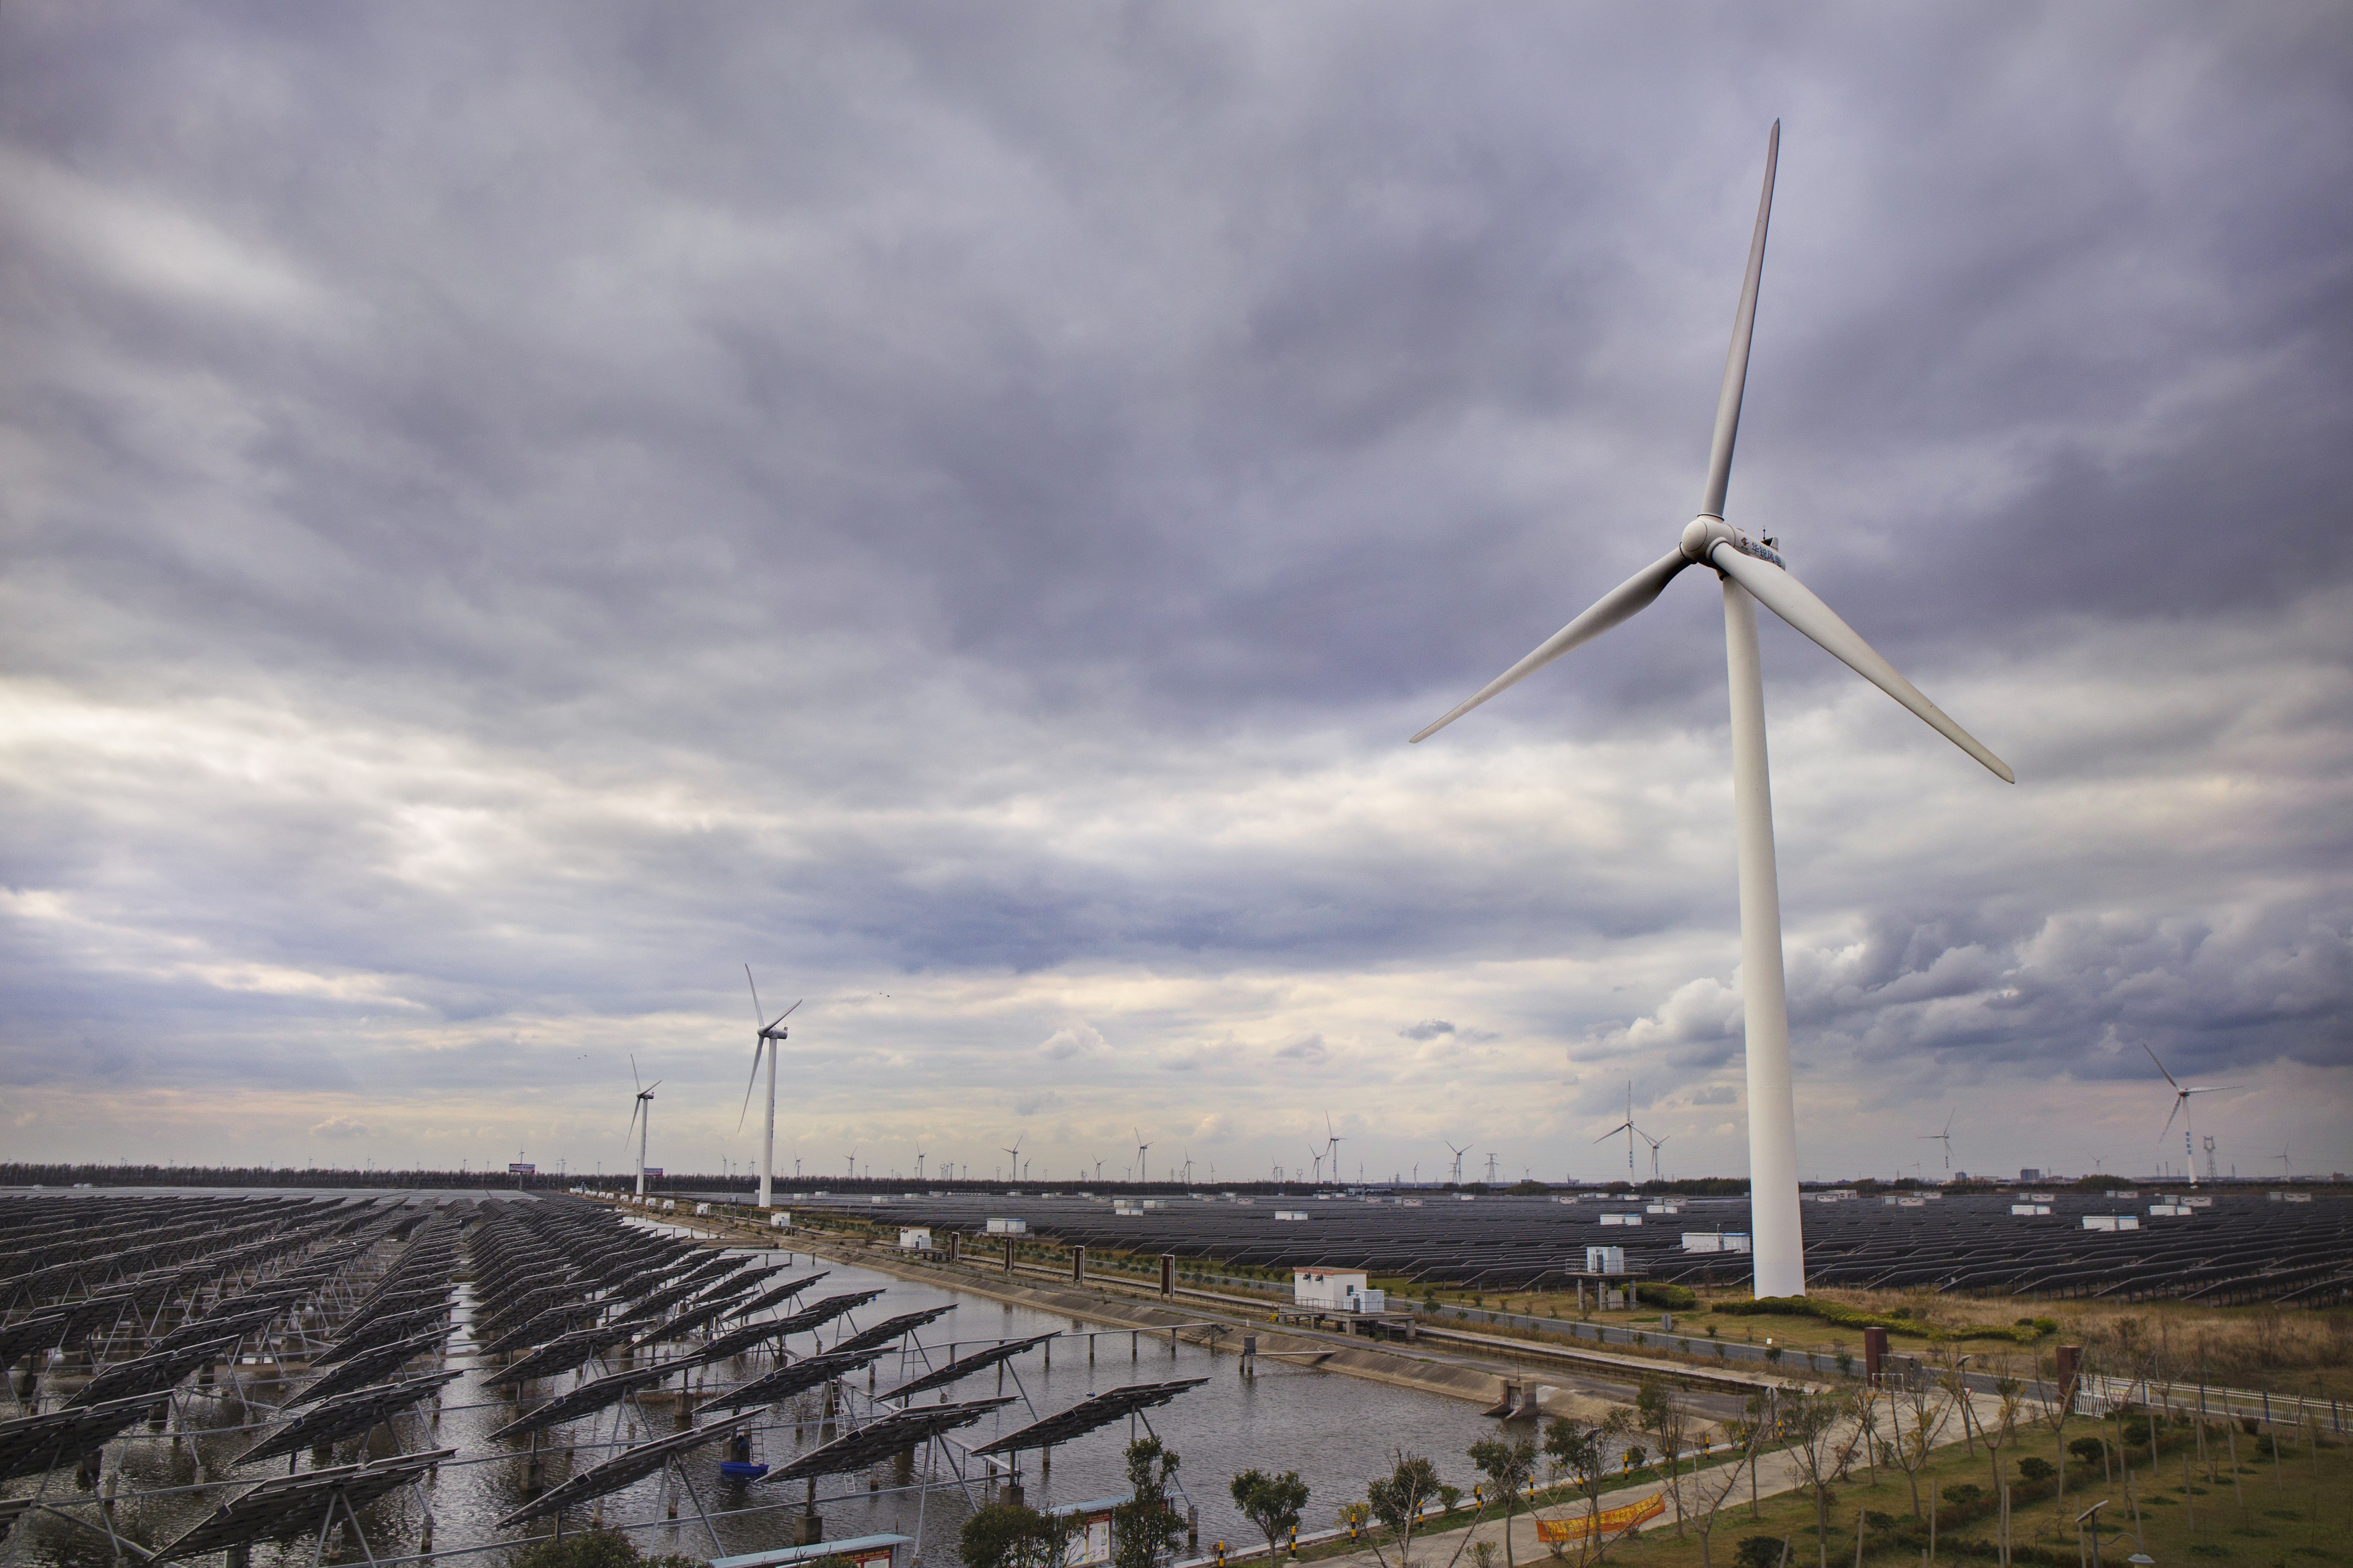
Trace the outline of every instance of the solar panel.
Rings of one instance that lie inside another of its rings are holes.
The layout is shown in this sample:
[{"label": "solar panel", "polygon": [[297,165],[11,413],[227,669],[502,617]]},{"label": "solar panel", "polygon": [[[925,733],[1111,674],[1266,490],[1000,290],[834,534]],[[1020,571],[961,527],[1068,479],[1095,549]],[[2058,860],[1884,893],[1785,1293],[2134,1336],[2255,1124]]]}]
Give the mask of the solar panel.
[{"label": "solar panel", "polygon": [[902,1315],[874,1325],[851,1336],[830,1348],[837,1352],[848,1352],[890,1343],[955,1310],[955,1303]]},{"label": "solar panel", "polygon": [[967,1376],[1000,1363],[1059,1336],[1053,1332],[1003,1344],[955,1360],[909,1383],[877,1396],[885,1400],[901,1399],[950,1385]]},{"label": "solar panel", "polygon": [[208,1359],[233,1353],[239,1340],[233,1336],[204,1344],[183,1346],[116,1363],[102,1370],[69,1403],[69,1407],[90,1407],[112,1399],[157,1394],[167,1391]]},{"label": "solar panel", "polygon": [[145,1415],[154,1403],[153,1395],[133,1395],[100,1405],[0,1422],[0,1481],[15,1479],[76,1463]]},{"label": "solar panel", "polygon": [[517,1384],[573,1370],[630,1337],[628,1329],[611,1325],[588,1326],[565,1333],[540,1349],[516,1362],[486,1381],[495,1386]]},{"label": "solar panel", "polygon": [[484,1355],[503,1354],[528,1345],[550,1342],[558,1336],[594,1321],[604,1309],[596,1302],[575,1302],[553,1307],[534,1315],[530,1321],[496,1339],[490,1344],[478,1347],[478,1353]]},{"label": "solar panel", "polygon": [[1009,1396],[894,1411],[806,1454],[760,1478],[765,1482],[810,1479],[863,1468],[944,1433],[972,1424],[1014,1400]]},{"label": "solar panel", "polygon": [[629,1485],[659,1468],[673,1457],[733,1435],[743,1425],[742,1418],[733,1418],[638,1444],[569,1479],[498,1521],[497,1528],[503,1530]]},{"label": "solar panel", "polygon": [[812,1331],[878,1298],[885,1292],[880,1289],[831,1296],[776,1322],[781,1333],[788,1334]]},{"label": "solar panel", "polygon": [[999,1438],[974,1451],[981,1455],[1015,1452],[1060,1445],[1140,1411],[1163,1405],[1208,1380],[1198,1378],[1122,1386],[1089,1397],[1077,1405]]},{"label": "solar panel", "polygon": [[641,1348],[681,1338],[712,1322],[727,1311],[733,1300],[733,1296],[705,1302],[638,1336],[634,1344]]},{"label": "solar panel", "polygon": [[640,1389],[658,1383],[678,1368],[672,1363],[656,1366],[628,1370],[593,1381],[534,1409],[490,1435],[492,1441],[526,1436],[534,1431],[604,1409]]},{"label": "solar panel", "polygon": [[830,1270],[821,1270],[802,1279],[776,1287],[732,1310],[729,1316],[747,1316],[790,1300],[829,1274]]},{"label": "solar panel", "polygon": [[240,1465],[275,1458],[369,1431],[464,1374],[453,1369],[400,1383],[362,1390],[324,1402],[256,1445],[231,1463]]},{"label": "solar panel", "polygon": [[354,1465],[265,1479],[221,1506],[148,1559],[159,1563],[195,1557],[265,1539],[288,1540],[320,1530],[339,1503],[357,1512],[457,1452],[448,1449],[404,1456],[374,1464]]},{"label": "solar panel", "polygon": [[375,1347],[413,1336],[448,1313],[447,1302],[398,1314],[376,1316],[347,1331],[313,1361],[313,1366],[333,1365]]},{"label": "solar panel", "polygon": [[860,1371],[885,1353],[878,1349],[844,1355],[812,1355],[775,1370],[703,1404],[700,1409],[735,1408],[775,1403],[831,1380]]},{"label": "solar panel", "polygon": [[413,1359],[437,1349],[451,1333],[447,1326],[413,1338],[358,1353],[294,1394],[287,1403],[288,1407],[311,1403],[365,1386]]}]

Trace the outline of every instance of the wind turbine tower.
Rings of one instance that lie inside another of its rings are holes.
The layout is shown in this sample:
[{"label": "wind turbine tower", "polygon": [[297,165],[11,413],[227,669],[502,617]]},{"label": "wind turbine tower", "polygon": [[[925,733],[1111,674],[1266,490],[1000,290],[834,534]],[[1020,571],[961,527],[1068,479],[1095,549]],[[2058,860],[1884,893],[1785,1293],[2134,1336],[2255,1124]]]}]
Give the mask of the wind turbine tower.
[{"label": "wind turbine tower", "polygon": [[1451,1165],[1451,1178],[1453,1184],[1459,1187],[1461,1184],[1461,1162],[1468,1146],[1457,1147],[1442,1140],[1444,1146],[1448,1147],[1452,1157]]},{"label": "wind turbine tower", "polygon": [[1135,1134],[1137,1141],[1136,1181],[1139,1184],[1149,1183],[1147,1157],[1150,1145],[1142,1139],[1140,1128],[1136,1128]]},{"label": "wind turbine tower", "polygon": [[801,1004],[798,1000],[771,1022],[764,1023],[765,1014],[757,996],[756,984],[746,963],[746,975],[754,1011],[755,1053],[743,1110],[739,1110],[739,1132],[754,1084],[758,1079],[762,1056],[765,1052],[767,1066],[766,1103],[757,1205],[763,1208],[772,1207],[776,1111],[776,1057],[788,1032],[783,1026],[785,1018]]},{"label": "wind turbine tower", "polygon": [[1672,551],[1613,590],[1473,696],[1411,738],[1418,742],[1523,679],[1644,609],[1688,566],[1707,565],[1720,577],[1725,613],[1737,848],[1751,1179],[1753,1288],[1757,1297],[1801,1295],[1804,1279],[1795,1112],[1757,616],[1758,603],[1855,670],[2006,782],[2015,782],[2011,769],[1930,701],[1788,571],[1772,537],[1753,538],[1725,521],[1725,503],[1764,260],[1779,137],[1778,121],[1769,134],[1762,191],[1716,414],[1702,502]]},{"label": "wind turbine tower", "polygon": [[[650,1114],[650,1105],[660,1080],[656,1080],[654,1084],[642,1086],[637,1089],[631,1119],[631,1130],[638,1133],[638,1142],[636,1194],[640,1197],[646,1196],[646,1160]],[[634,1082],[639,1082],[632,1053],[630,1059]]]}]

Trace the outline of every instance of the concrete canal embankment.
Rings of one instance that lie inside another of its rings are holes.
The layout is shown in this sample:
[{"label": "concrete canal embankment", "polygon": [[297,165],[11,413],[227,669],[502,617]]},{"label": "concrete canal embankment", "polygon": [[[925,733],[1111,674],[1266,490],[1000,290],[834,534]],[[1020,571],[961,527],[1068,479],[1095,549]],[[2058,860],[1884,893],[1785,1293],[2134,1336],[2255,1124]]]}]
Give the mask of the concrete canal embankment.
[{"label": "concrete canal embankment", "polygon": [[1084,1286],[1006,1274],[999,1268],[947,1265],[882,1245],[867,1245],[850,1237],[797,1229],[787,1235],[723,1216],[661,1216],[665,1221],[703,1231],[733,1246],[776,1247],[780,1242],[818,1257],[1040,1311],[1240,1355],[1250,1340],[1258,1356],[1467,1402],[1493,1411],[1530,1399],[1541,1402],[1532,1414],[1599,1397],[1624,1401],[1644,1375],[1658,1374],[1727,1403],[1718,1416],[1733,1414],[1732,1404],[1757,1388],[1787,1385],[1792,1380],[1716,1372],[1639,1357],[1622,1357],[1447,1330],[1409,1346],[1280,1327],[1267,1321],[1271,1307],[1180,1287],[1173,1303],[1119,1280],[1091,1280]]}]

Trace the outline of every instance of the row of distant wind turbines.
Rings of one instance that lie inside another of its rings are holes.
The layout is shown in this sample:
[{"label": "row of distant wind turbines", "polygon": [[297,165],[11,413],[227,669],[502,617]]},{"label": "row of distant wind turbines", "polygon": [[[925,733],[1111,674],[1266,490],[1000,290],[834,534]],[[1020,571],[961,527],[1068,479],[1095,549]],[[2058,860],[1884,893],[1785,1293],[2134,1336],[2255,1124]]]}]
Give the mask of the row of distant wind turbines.
[{"label": "row of distant wind turbines", "polygon": [[[736,1131],[742,1131],[763,1066],[767,1068],[767,1091],[760,1139],[760,1207],[773,1206],[776,1176],[776,1055],[790,1033],[783,1023],[800,1008],[799,1001],[771,1018],[760,1004],[760,984],[745,963],[743,983],[751,992],[753,1042],[750,1081],[744,1085],[744,1109],[736,1112]],[[2199,1182],[2190,1121],[2190,1097],[2240,1088],[2237,1084],[2179,1084],[2152,1047],[2143,1047],[2175,1095],[2160,1137],[2174,1130],[2174,1119],[2181,1119],[2181,1145],[2193,1188]],[[1635,1181],[1635,1137],[1649,1144],[1651,1180],[1662,1180],[1659,1153],[1673,1136],[1647,1133],[1633,1120],[1633,1080],[1626,1084],[1626,1117],[1592,1142],[1604,1142],[1626,1132],[1626,1180]],[[652,1131],[654,1093],[662,1082],[638,1080],[638,1058],[631,1055],[628,1069],[636,1084],[636,1100],[628,1116],[628,1131],[638,1136],[638,1196],[645,1196],[647,1139]],[[1339,1180],[1339,1146],[1344,1140],[1326,1112],[1324,1145],[1308,1145],[1308,1180],[1322,1184],[1327,1165],[1333,1180]],[[1953,1123],[1961,1112],[1950,1112],[1940,1131],[1917,1135],[1925,1142],[1942,1142],[1946,1176],[1953,1174]],[[1151,1144],[1136,1128],[1136,1163],[1122,1173],[1126,1180],[1151,1180]],[[1021,1137],[1002,1151],[1007,1180],[1029,1180],[1029,1162],[1021,1158]],[[1472,1147],[1447,1142],[1454,1184],[1461,1184],[1464,1157]],[[1169,1178],[1193,1184],[1193,1152],[1187,1149],[1183,1163],[1169,1165]],[[2208,1176],[2214,1173],[2214,1137],[2205,1140]],[[923,1180],[923,1163],[931,1152],[915,1149],[915,1180]],[[2286,1146],[2276,1154],[2284,1179],[2290,1168]],[[1494,1184],[1494,1153],[1487,1157],[1487,1180]],[[857,1179],[857,1151],[849,1154],[849,1175]],[[1104,1162],[1096,1158],[1093,1178],[1103,1180]],[[953,1180],[953,1166],[943,1166],[940,1180]],[[1284,1168],[1277,1163],[1272,1178],[1284,1181]],[[792,1175],[800,1175],[800,1162],[795,1159]],[[1217,1166],[1209,1166],[1209,1180],[1217,1180]]]}]

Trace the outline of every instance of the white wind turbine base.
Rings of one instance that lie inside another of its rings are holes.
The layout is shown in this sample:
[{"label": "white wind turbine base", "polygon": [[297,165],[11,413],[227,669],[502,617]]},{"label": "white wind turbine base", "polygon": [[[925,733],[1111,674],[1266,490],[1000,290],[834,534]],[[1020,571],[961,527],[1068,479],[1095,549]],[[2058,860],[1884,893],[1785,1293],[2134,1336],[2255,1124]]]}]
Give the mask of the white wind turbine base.
[{"label": "white wind turbine base", "polygon": [[1756,607],[1759,601],[2007,782],[2015,780],[2007,765],[1926,698],[1787,570],[1770,540],[1757,542],[1725,521],[1724,512],[1766,247],[1779,135],[1778,121],[1770,132],[1762,194],[1719,400],[1702,505],[1672,551],[1613,590],[1479,692],[1411,738],[1417,743],[1536,670],[1647,607],[1685,567],[1705,563],[1720,575],[1725,608],[1736,826],[1751,1187],[1753,1287],[1757,1297],[1802,1295],[1804,1277],[1793,1092]]}]

